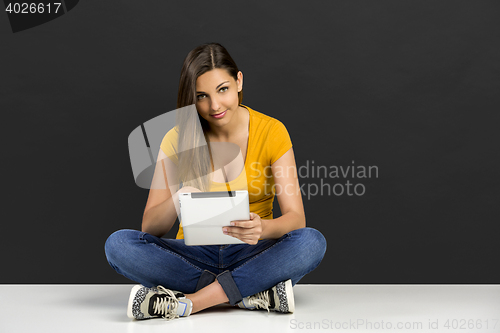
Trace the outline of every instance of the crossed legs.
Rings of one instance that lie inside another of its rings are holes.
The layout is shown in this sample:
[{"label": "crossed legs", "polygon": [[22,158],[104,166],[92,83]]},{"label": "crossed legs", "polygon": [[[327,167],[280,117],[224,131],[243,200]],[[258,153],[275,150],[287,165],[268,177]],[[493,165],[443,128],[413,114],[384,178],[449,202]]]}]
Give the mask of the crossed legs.
[{"label": "crossed legs", "polygon": [[220,246],[186,246],[182,240],[163,239],[135,230],[121,230],[114,233],[106,240],[105,250],[109,264],[120,274],[147,287],[161,285],[167,288],[183,292],[193,303],[192,313],[198,312],[209,307],[228,302],[234,306],[243,298],[268,289],[280,282],[289,279],[295,284],[305,275],[317,267],[321,261],[326,250],[326,241],[320,232],[311,228],[302,228],[291,232],[276,240],[262,240],[256,245],[240,244]]}]

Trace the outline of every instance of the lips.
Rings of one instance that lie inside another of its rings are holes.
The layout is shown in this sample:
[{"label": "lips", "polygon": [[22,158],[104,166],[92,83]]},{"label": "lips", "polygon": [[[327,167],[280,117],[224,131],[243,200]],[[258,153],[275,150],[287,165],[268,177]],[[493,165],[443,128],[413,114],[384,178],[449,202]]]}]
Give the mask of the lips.
[{"label": "lips", "polygon": [[218,119],[221,118],[226,114],[227,110],[226,111],[220,112],[221,113],[210,115],[213,117]]}]

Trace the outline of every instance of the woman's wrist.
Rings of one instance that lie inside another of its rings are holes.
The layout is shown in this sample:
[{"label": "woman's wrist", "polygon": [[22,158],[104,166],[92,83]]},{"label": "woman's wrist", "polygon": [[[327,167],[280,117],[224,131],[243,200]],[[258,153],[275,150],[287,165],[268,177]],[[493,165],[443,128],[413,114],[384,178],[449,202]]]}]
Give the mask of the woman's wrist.
[{"label": "woman's wrist", "polygon": [[305,226],[303,219],[300,214],[293,212],[289,212],[277,218],[273,219],[262,219],[262,228],[261,239],[277,239],[289,232],[293,230],[301,228]]},{"label": "woman's wrist", "polygon": [[261,219],[261,225],[262,233],[261,231],[260,239],[270,239],[270,238],[267,232],[268,231],[269,223],[269,222],[273,220],[265,219]]}]

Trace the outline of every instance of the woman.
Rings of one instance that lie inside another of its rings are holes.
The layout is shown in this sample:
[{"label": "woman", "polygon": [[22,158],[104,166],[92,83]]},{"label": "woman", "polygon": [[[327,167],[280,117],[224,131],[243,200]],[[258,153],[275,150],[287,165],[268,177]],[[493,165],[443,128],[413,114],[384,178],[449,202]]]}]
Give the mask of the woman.
[{"label": "woman", "polygon": [[[129,317],[139,319],[162,317],[169,319],[189,315],[219,304],[226,303],[249,309],[269,309],[279,312],[294,312],[293,287],[303,276],[319,266],[326,250],[326,241],[319,231],[306,227],[305,217],[291,141],[284,125],[277,120],[242,105],[243,75],[224,47],[216,43],[202,45],[192,50],[185,59],[181,73],[177,107],[182,108],[194,104],[201,127],[199,131],[192,127],[187,119],[178,119],[180,126],[168,132],[162,142],[159,158],[168,171],[177,168],[183,186],[175,192],[173,183],[150,191],[142,222],[142,231],[122,230],[113,233],[106,242],[105,248],[108,261],[117,272],[141,284],[132,289],[128,309]],[[213,143],[224,142],[238,144],[243,158],[250,201],[250,220],[234,222],[232,226],[223,228],[223,233],[241,239],[245,243],[217,246],[188,246],[184,245],[182,225],[175,240],[160,238],[171,229],[177,217],[179,193],[185,192],[226,190],[224,181],[214,182],[219,175],[215,170],[209,147],[208,153],[193,149],[177,158],[175,153],[183,150],[181,145],[196,147],[199,142]],[[273,219],[272,207],[275,193],[283,216]],[[193,164],[193,158],[202,162]]]}]

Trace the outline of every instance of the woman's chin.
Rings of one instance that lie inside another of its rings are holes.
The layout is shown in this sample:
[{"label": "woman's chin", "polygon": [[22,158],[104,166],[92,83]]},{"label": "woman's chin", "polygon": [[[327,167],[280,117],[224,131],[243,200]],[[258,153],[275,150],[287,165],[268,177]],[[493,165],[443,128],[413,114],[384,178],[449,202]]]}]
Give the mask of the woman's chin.
[{"label": "woman's chin", "polygon": [[219,127],[223,126],[229,123],[231,119],[233,114],[232,113],[230,110],[226,110],[220,118],[212,116],[208,116],[211,118],[208,121],[211,125]]}]

